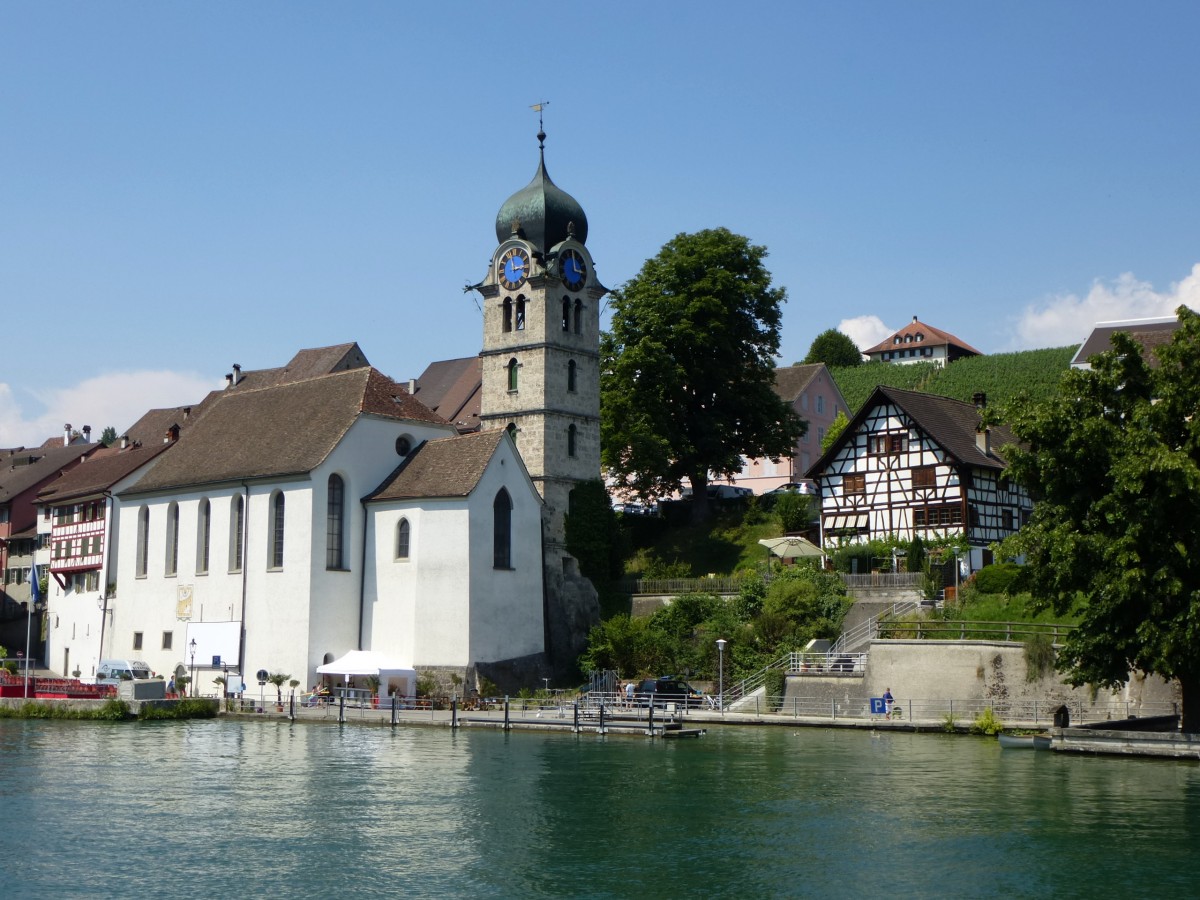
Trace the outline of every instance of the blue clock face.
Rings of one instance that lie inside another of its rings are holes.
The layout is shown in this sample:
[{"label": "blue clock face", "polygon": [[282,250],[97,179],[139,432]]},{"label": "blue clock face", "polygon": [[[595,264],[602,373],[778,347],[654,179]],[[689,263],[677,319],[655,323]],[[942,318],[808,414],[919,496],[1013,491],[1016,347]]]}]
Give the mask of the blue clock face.
[{"label": "blue clock face", "polygon": [[564,280],[570,289],[578,289],[584,283],[586,272],[586,267],[581,255],[576,250],[566,250],[562,256],[561,269]]},{"label": "blue clock face", "polygon": [[511,248],[502,255],[500,266],[500,280],[505,288],[514,289],[524,282],[529,275],[530,267],[529,256],[523,248]]}]

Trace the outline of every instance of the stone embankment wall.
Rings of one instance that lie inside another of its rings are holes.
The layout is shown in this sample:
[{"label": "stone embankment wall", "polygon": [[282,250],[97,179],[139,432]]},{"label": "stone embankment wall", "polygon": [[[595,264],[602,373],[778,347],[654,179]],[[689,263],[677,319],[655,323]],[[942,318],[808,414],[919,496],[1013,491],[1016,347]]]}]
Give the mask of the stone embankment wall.
[{"label": "stone embankment wall", "polygon": [[1156,677],[1135,676],[1118,691],[1099,690],[1093,698],[1090,688],[1068,686],[1054,673],[1028,682],[1023,644],[1012,642],[924,640],[877,640],[872,642],[864,676],[812,675],[788,677],[785,706],[797,697],[849,705],[864,698],[881,696],[888,687],[899,701],[940,700],[1023,703],[1032,701],[1052,707],[1069,701],[1073,708],[1079,703],[1087,710],[1108,710],[1119,705],[1135,716],[1156,715],[1163,711],[1158,704],[1180,702],[1178,686]]}]

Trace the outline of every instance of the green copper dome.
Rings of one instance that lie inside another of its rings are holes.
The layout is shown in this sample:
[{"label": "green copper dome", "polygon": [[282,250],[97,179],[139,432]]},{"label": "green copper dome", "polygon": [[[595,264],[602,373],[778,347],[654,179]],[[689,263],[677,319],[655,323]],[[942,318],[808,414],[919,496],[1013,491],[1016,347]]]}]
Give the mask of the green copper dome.
[{"label": "green copper dome", "polygon": [[586,243],[588,226],[586,216],[580,204],[570,195],[556,186],[546,171],[544,159],[544,132],[538,132],[540,159],[536,174],[530,183],[505,201],[497,214],[496,223],[497,241],[502,242],[512,236],[514,222],[519,223],[519,233],[543,253],[570,236],[582,243]]}]

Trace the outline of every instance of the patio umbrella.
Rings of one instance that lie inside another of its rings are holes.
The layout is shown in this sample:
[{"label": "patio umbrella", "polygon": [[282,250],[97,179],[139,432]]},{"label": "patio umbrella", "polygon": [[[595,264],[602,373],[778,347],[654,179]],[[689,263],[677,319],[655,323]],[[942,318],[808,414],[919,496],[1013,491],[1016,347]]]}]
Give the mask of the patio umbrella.
[{"label": "patio umbrella", "polygon": [[825,552],[814,544],[803,537],[795,536],[791,537],[782,537],[758,540],[759,544],[765,547],[774,555],[781,559],[814,558],[825,557]]}]

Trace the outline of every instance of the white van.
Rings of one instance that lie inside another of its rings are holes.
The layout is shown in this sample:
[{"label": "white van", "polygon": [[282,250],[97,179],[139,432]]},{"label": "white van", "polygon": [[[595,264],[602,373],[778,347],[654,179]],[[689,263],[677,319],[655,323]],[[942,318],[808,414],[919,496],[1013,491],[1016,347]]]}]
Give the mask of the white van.
[{"label": "white van", "polygon": [[97,671],[96,678],[97,684],[116,684],[123,680],[146,679],[151,678],[151,670],[147,663],[139,660],[110,659],[101,661]]}]

